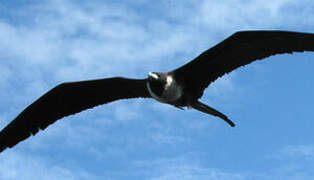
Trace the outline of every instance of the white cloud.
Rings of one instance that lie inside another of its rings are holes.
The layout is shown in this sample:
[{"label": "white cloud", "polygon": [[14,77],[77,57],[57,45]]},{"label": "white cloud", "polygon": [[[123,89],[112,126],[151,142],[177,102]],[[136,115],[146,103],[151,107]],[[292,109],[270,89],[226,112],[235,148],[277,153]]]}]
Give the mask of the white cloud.
[{"label": "white cloud", "polygon": [[41,179],[45,180],[66,179],[72,180],[83,179],[96,179],[96,177],[83,170],[76,167],[68,168],[70,167],[61,167],[63,166],[53,164],[49,159],[36,156],[32,155],[31,157],[26,154],[22,154],[12,151],[10,152],[3,152],[0,156],[0,162],[1,160],[0,169],[0,179],[4,180],[8,180],[21,179],[26,180]]},{"label": "white cloud", "polygon": [[6,66],[0,66],[0,89],[3,88],[7,86],[7,82],[10,78],[11,77],[13,72]]},{"label": "white cloud", "polygon": [[163,133],[157,133],[152,135],[152,140],[158,144],[160,144],[172,146],[176,146],[176,144],[181,143],[188,143],[186,142],[190,140],[190,139],[182,137],[183,136],[179,136]]},{"label": "white cloud", "polygon": [[[146,176],[153,180],[188,179],[196,179],[225,180],[229,179],[244,180],[249,180],[253,179],[258,180],[275,180],[279,179],[296,180],[309,180],[313,179],[314,175],[312,172],[313,166],[311,165],[312,161],[301,165],[298,161],[291,162],[277,163],[272,159],[268,162],[264,162],[269,164],[266,169],[260,168],[246,168],[245,170],[233,172],[228,172],[228,170],[206,167],[199,165],[198,160],[190,157],[194,157],[187,154],[182,157],[174,158],[169,158],[159,159],[147,161],[139,161],[135,163],[140,169],[150,169],[150,173]],[[260,161],[263,159],[259,157],[255,157]]]},{"label": "white cloud", "polygon": [[[289,0],[283,0],[271,2],[266,2],[260,1],[234,3],[233,1],[221,4],[217,1],[204,1],[200,6],[196,3],[184,2],[178,7],[170,5],[177,1],[164,1],[171,4],[166,8],[176,8],[180,13],[194,11],[187,21],[180,21],[173,23],[164,17],[149,19],[126,5],[115,3],[102,4],[98,2],[76,4],[70,1],[50,1],[46,3],[40,3],[35,6],[26,6],[25,10],[32,14],[23,18],[27,20],[34,18],[30,23],[17,26],[7,21],[0,21],[0,51],[6,52],[4,56],[8,56],[21,66],[35,66],[48,74],[50,79],[61,81],[77,80],[87,78],[116,75],[137,75],[146,76],[146,72],[161,67],[175,67],[188,61],[189,59],[181,60],[174,56],[177,53],[183,53],[193,57],[215,43],[210,37],[220,31],[225,34],[224,38],[232,33],[231,29],[238,30],[248,26],[253,27],[263,26],[276,27],[277,22],[273,20],[284,21],[281,17],[284,12],[281,7],[291,4]],[[258,18],[260,13],[265,11],[267,15],[262,18]],[[264,18],[268,23],[259,21]],[[141,71],[141,73],[134,73],[134,70]],[[160,68],[166,71],[171,69],[167,68]],[[0,59],[8,59],[2,55]],[[170,14],[177,11],[169,10]],[[180,19],[178,14],[175,20]],[[223,26],[222,29],[215,26]],[[201,21],[196,20],[201,17]],[[142,62],[142,66],[137,65]]]},{"label": "white cloud", "polygon": [[151,174],[148,175],[148,179],[153,180],[164,180],[181,179],[185,180],[191,179],[208,180],[225,180],[229,179],[240,180],[245,179],[245,176],[237,173],[231,173],[224,171],[212,168],[204,168],[199,165],[195,161],[195,160],[183,158],[174,158],[172,159],[161,159],[155,160],[148,162],[136,162],[136,164],[139,168],[152,169]]},{"label": "white cloud", "polygon": [[227,180],[231,179],[238,180],[244,179],[243,175],[229,173],[214,169],[204,169],[199,167],[195,167],[188,165],[178,165],[178,166],[169,168],[169,169],[164,172],[162,172],[160,176],[149,178],[152,180],[167,180],[178,179],[187,180],[191,179],[208,180]]},{"label": "white cloud", "polygon": [[135,120],[141,117],[141,112],[140,107],[141,109],[141,104],[139,104],[139,101],[133,101],[135,102],[130,102],[120,103],[120,105],[115,107],[114,111],[115,119],[117,119],[119,121],[126,121]]},{"label": "white cloud", "polygon": [[[204,0],[200,13],[199,19],[201,23],[204,23],[211,27],[216,31],[220,31],[246,29],[262,29],[273,28],[280,29],[284,26],[294,25],[299,24],[293,28],[298,28],[301,24],[306,26],[309,20],[308,15],[313,13],[308,11],[313,5],[306,0],[299,1],[285,0],[267,1],[259,0],[247,1],[243,0],[239,1],[232,0],[228,0],[223,3],[219,1],[214,1]],[[305,10],[308,13],[304,13]]]},{"label": "white cloud", "polygon": [[296,159],[300,159],[312,161],[314,160],[314,145],[310,145],[289,145],[284,147],[279,150],[278,150],[273,154],[267,157],[270,158],[271,158],[279,160]]},{"label": "white cloud", "polygon": [[[160,58],[169,56],[176,52],[183,52],[191,48],[191,42],[193,35],[190,28],[168,22],[166,19],[151,19],[139,16],[137,12],[124,5],[114,4],[98,4],[84,3],[79,5],[75,4],[70,1],[49,1],[49,3],[40,3],[35,6],[26,6],[25,11],[32,10],[30,15],[23,17],[23,20],[36,19],[28,23],[17,26],[13,23],[6,21],[0,21],[0,51],[7,52],[0,57],[2,59],[8,59],[21,66],[36,67],[49,74],[50,79],[67,80],[83,79],[88,75],[92,77],[98,77],[101,75],[132,75],[137,74],[131,69],[144,70],[140,74],[146,76],[146,72],[163,64],[173,64],[174,60],[160,62]],[[144,63],[144,66],[138,66],[138,63]],[[153,65],[148,69],[147,64]]]},{"label": "white cloud", "polygon": [[289,146],[285,147],[282,151],[282,153],[290,156],[299,156],[307,158],[314,158],[314,145],[299,145],[295,146]]}]

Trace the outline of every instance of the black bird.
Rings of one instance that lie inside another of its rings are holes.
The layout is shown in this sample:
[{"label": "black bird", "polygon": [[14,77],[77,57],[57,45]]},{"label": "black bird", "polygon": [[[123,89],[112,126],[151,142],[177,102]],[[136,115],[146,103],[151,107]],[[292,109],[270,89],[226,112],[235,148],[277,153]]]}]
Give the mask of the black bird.
[{"label": "black bird", "polygon": [[120,77],[109,78],[93,80],[63,83],[52,89],[30,105],[23,111],[8,125],[0,132],[0,152],[8,147],[12,147],[21,141],[26,139],[31,135],[35,135],[40,129],[42,130],[57,120],[69,115],[74,114],[89,108],[114,101],[119,99],[145,97],[152,97],[161,102],[169,104],[182,109],[184,107],[193,108],[198,110],[221,118],[232,126],[236,126],[226,115],[202,103],[198,99],[202,96],[204,89],[218,78],[241,66],[248,64],[256,60],[260,60],[269,56],[277,54],[308,51],[314,51],[314,34],[283,31],[241,31],[235,33],[228,38],[211,48],[202,53],[192,61],[174,70],[167,72],[150,72],[147,79],[131,79]]}]

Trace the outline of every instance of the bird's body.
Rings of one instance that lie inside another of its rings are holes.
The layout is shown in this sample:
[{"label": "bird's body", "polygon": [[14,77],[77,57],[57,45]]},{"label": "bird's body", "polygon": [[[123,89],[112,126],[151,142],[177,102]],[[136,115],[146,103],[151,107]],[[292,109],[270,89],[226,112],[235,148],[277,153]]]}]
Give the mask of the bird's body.
[{"label": "bird's body", "polygon": [[157,72],[159,73],[154,72],[150,72],[149,75],[146,85],[150,95],[158,101],[171,104],[171,102],[174,102],[182,97],[183,93],[183,85],[178,83],[173,75],[174,74],[167,73]]},{"label": "bird's body", "polygon": [[29,106],[23,111],[8,125],[0,132],[0,152],[8,147],[12,147],[21,141],[37,133],[41,128],[42,130],[59,119],[69,115],[74,114],[92,107],[121,99],[143,97],[147,98],[151,97],[160,102],[169,104],[179,108],[188,107],[219,117],[224,120],[232,126],[235,125],[227,116],[211,107],[202,103],[199,101],[206,87],[223,75],[232,71],[237,68],[248,64],[254,61],[263,59],[269,56],[277,54],[308,51],[314,51],[314,34],[283,31],[241,31],[234,34],[220,43],[204,52],[188,63],[174,70],[167,72],[150,72],[147,78],[143,79],[133,79],[118,77],[94,80],[63,83],[52,89]]},{"label": "bird's body", "polygon": [[183,107],[194,108],[200,111],[217,116],[218,116],[224,120],[232,126],[236,126],[233,122],[227,118],[227,116],[212,108],[198,101],[198,97],[192,92],[187,89],[186,88],[184,79],[176,77],[175,72],[165,72],[167,73],[159,72],[150,72],[146,83],[148,91],[153,98],[160,102],[169,104],[181,109],[183,109]]}]

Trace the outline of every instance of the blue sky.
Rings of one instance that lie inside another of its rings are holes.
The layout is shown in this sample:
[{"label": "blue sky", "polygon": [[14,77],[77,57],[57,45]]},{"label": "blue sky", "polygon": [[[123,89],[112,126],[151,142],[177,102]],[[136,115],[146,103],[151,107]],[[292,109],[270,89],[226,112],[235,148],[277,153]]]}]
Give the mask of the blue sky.
[{"label": "blue sky", "polygon": [[[123,100],[94,108],[58,121],[43,131],[12,148],[0,153],[0,180],[20,179],[27,180],[42,179],[46,180],[109,179],[135,179],[164,180],[180,179],[215,180],[285,179],[290,180],[309,180],[314,178],[314,137],[313,133],[314,121],[314,78],[313,74],[314,52],[275,56],[239,69],[219,79],[206,90],[201,100],[227,114],[238,125],[233,129],[220,119],[192,110],[183,111],[165,104],[145,99]],[[7,0],[0,2],[0,128],[2,128],[31,103],[47,91],[61,82],[117,76],[144,78],[149,71],[167,71],[184,64],[202,52],[239,30],[274,29],[309,32],[314,32],[314,2],[310,0],[235,1],[203,0],[198,1],[176,0],[146,1],[142,0],[106,1],[82,1],[52,0],[48,1],[26,0],[14,2]]]}]

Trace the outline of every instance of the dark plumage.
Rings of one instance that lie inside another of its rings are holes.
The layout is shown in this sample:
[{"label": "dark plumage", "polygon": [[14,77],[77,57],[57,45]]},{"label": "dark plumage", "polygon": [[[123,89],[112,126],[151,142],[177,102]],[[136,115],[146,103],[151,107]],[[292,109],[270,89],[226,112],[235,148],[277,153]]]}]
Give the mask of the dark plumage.
[{"label": "dark plumage", "polygon": [[3,151],[6,147],[10,147],[27,138],[32,134],[36,134],[39,130],[39,129],[44,130],[45,128],[59,119],[66,116],[77,113],[86,109],[99,105],[107,103],[120,99],[142,97],[150,97],[150,96],[146,88],[146,80],[128,79],[120,77],[111,78],[94,80],[63,83],[52,89],[30,105],[23,111],[7,126],[0,132],[0,152]]},{"label": "dark plumage", "polygon": [[204,52],[197,57],[192,61],[174,70],[165,73],[159,72],[149,73],[148,79],[128,79],[120,77],[86,81],[64,83],[57,86],[45,94],[29,106],[22,112],[7,126],[0,133],[0,152],[8,147],[12,147],[32,134],[36,134],[40,129],[44,129],[49,125],[61,118],[95,106],[111,102],[119,99],[143,97],[152,97],[161,102],[171,104],[178,108],[187,107],[191,107],[201,111],[221,118],[234,127],[234,124],[227,116],[212,108],[198,101],[202,95],[205,88],[219,77],[239,67],[272,55],[286,53],[309,51],[314,51],[314,34],[282,31],[242,31],[234,34],[220,43]]}]

